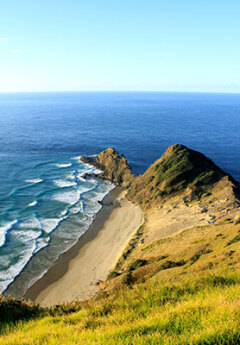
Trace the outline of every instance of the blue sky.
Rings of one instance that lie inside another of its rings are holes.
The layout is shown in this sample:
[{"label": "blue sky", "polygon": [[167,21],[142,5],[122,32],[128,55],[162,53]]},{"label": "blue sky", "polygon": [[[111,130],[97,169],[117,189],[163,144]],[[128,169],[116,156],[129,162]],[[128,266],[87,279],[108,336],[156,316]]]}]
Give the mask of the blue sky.
[{"label": "blue sky", "polygon": [[57,0],[0,0],[0,91],[94,91],[112,90],[185,91],[240,92],[240,0],[203,0],[199,1],[187,0]]}]

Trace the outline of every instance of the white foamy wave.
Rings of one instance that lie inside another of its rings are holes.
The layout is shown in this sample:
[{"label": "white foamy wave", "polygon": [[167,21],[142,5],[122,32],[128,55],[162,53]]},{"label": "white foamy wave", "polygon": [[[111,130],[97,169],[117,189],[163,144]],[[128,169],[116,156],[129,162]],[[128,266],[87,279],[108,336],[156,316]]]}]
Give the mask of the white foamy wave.
[{"label": "white foamy wave", "polygon": [[44,180],[40,178],[35,178],[37,179],[26,179],[25,181],[26,183],[30,183],[35,184],[40,183]]},{"label": "white foamy wave", "polygon": [[17,224],[18,221],[16,220],[13,221],[8,223],[6,223],[2,226],[0,228],[0,247],[4,245],[6,238],[7,232],[16,224]]},{"label": "white foamy wave", "polygon": [[28,241],[35,241],[40,235],[41,237],[42,231],[40,230],[36,231],[29,229],[25,230],[27,231],[17,229],[19,230],[14,230],[12,231],[12,235],[18,240],[25,243]]},{"label": "white foamy wave", "polygon": [[84,175],[89,174],[93,174],[98,175],[102,173],[102,171],[93,167],[89,165],[89,168],[87,168],[83,170],[82,169],[77,172],[76,176],[78,180],[84,180]]},{"label": "white foamy wave", "polygon": [[64,175],[67,179],[74,180],[75,178],[75,173],[77,172],[74,171],[72,171]]},{"label": "white foamy wave", "polygon": [[8,269],[0,271],[0,292],[3,292],[14,279],[23,269],[29,261],[31,258],[35,250],[36,246],[35,241],[31,241],[33,242],[28,242],[28,243],[24,249],[24,251],[20,257],[20,258],[17,263],[16,262],[13,266],[12,264]]},{"label": "white foamy wave", "polygon": [[83,205],[81,201],[80,203],[70,209],[70,213],[73,214],[77,214],[82,211],[83,211]]},{"label": "white foamy wave", "polygon": [[60,188],[64,188],[76,186],[77,184],[76,182],[68,181],[69,180],[57,179],[59,180],[55,180],[53,181],[56,186]]},{"label": "white foamy wave", "polygon": [[72,163],[58,164],[59,163],[53,165],[59,168],[66,168],[72,166]]},{"label": "white foamy wave", "polygon": [[36,241],[36,249],[34,253],[38,252],[38,251],[47,246],[50,239],[50,237],[46,237],[48,238],[38,238]]},{"label": "white foamy wave", "polygon": [[81,193],[81,191],[79,190],[73,190],[69,191],[56,193],[53,195],[53,200],[54,200],[68,204],[72,205],[76,204],[79,200]]},{"label": "white foamy wave", "polygon": [[71,160],[75,160],[80,162],[82,156],[78,156],[74,157],[71,157]]},{"label": "white foamy wave", "polygon": [[36,200],[28,204],[29,207],[33,207],[37,205],[38,203]]},{"label": "white foamy wave", "polygon": [[35,218],[31,218],[21,222],[19,225],[19,228],[34,229],[40,229],[42,228],[40,223],[38,219],[34,217]]},{"label": "white foamy wave", "polygon": [[66,209],[61,212],[61,216],[65,216],[68,212],[68,209]]},{"label": "white foamy wave", "polygon": [[40,219],[40,220],[42,227],[42,228],[45,232],[50,233],[54,231],[60,224],[63,220],[67,218],[67,216],[65,216],[61,218],[54,218],[44,219]]}]

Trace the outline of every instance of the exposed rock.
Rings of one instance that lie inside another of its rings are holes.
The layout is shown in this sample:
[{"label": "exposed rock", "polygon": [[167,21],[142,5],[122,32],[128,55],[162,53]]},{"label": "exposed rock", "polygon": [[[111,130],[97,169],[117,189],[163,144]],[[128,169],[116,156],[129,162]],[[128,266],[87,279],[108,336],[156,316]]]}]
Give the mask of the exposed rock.
[{"label": "exposed rock", "polygon": [[97,168],[103,171],[102,174],[98,175],[100,177],[104,179],[110,180],[118,185],[125,187],[129,186],[135,175],[132,174],[129,166],[124,156],[120,157],[114,148],[107,148],[107,149],[98,154],[98,156],[92,157],[81,157],[81,161],[94,165]]}]

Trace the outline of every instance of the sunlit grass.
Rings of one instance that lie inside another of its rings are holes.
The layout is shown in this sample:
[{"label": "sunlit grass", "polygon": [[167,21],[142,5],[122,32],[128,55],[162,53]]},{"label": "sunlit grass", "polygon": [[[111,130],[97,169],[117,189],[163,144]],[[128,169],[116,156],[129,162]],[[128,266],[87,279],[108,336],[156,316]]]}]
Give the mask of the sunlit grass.
[{"label": "sunlit grass", "polygon": [[133,288],[126,288],[111,296],[83,304],[80,310],[75,313],[52,316],[47,316],[29,321],[17,323],[14,329],[6,329],[0,340],[0,344],[105,344],[237,344],[240,340],[240,275],[233,273],[228,273],[224,275],[214,276],[209,273],[196,280],[189,281],[172,285],[168,284],[162,284],[157,278],[142,284],[137,285]]}]

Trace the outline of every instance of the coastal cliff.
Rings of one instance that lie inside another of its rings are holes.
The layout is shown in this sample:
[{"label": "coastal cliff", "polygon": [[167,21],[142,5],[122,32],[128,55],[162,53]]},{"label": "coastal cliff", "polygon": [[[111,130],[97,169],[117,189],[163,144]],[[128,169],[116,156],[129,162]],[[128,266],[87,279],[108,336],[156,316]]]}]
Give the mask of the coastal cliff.
[{"label": "coastal cliff", "polygon": [[119,155],[114,148],[108,148],[103,151],[96,156],[82,156],[81,159],[84,163],[92,164],[103,172],[98,176],[104,179],[110,180],[112,182],[116,184],[124,187],[128,187],[133,180],[134,176],[131,171],[131,169],[127,162],[126,158],[123,156],[119,156]]}]

